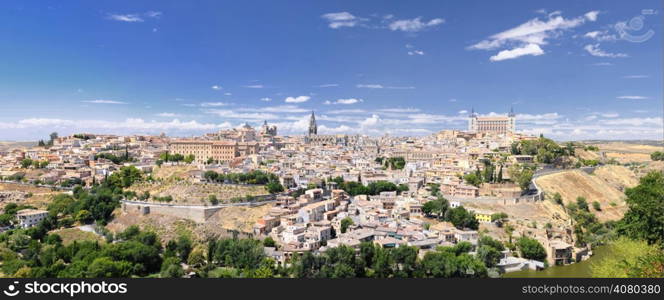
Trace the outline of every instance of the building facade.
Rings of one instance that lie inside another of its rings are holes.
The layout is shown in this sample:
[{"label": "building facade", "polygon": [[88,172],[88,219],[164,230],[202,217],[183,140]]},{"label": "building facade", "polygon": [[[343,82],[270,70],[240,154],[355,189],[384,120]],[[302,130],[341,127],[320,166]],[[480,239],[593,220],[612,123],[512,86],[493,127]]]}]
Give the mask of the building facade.
[{"label": "building facade", "polygon": [[18,220],[21,228],[27,228],[32,227],[38,224],[48,216],[48,211],[42,210],[28,209],[24,209],[16,212],[16,217]]},{"label": "building facade", "polygon": [[506,134],[515,132],[515,115],[511,109],[509,114],[505,116],[479,116],[473,111],[470,116],[468,130],[472,132],[479,133],[483,133]]},{"label": "building facade", "polygon": [[205,140],[176,140],[169,143],[169,152],[173,154],[180,154],[184,156],[190,155],[194,155],[196,162],[204,162],[211,158],[213,161],[230,161],[238,157],[250,155],[258,153],[259,149],[258,143],[254,142],[213,141]]}]

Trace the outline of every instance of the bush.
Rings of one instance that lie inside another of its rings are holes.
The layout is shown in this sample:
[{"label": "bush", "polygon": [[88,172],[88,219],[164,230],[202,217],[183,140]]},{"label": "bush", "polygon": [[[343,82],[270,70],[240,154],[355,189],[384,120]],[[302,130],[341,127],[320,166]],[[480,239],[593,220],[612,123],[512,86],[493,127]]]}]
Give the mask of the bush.
[{"label": "bush", "polygon": [[536,240],[531,238],[526,237],[522,237],[517,241],[517,246],[519,249],[523,258],[536,260],[543,261],[547,256],[546,251],[542,245]]}]

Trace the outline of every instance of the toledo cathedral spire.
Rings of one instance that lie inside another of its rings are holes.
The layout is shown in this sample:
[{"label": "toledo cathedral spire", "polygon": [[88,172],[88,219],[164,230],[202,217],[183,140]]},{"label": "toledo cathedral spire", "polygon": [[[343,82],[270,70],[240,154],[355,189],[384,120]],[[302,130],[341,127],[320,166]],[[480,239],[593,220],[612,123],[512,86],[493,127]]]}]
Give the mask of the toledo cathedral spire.
[{"label": "toledo cathedral spire", "polygon": [[309,123],[308,135],[317,135],[317,127],[314,111],[312,111],[311,114],[310,118]]}]

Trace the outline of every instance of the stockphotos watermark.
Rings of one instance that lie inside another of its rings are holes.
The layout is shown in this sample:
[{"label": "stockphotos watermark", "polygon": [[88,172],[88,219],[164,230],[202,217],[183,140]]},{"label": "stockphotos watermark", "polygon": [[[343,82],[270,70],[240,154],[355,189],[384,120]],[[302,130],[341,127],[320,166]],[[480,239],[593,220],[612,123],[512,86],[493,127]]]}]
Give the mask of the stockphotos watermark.
[{"label": "stockphotos watermark", "polygon": [[636,43],[641,43],[646,41],[653,37],[655,33],[652,29],[645,30],[644,27],[646,16],[653,15],[657,15],[658,11],[651,9],[643,9],[640,15],[634,17],[627,22],[620,22],[615,25],[614,28],[618,33],[619,37],[623,40]]},{"label": "stockphotos watermark", "polygon": [[104,281],[100,282],[90,283],[85,281],[64,283],[59,282],[49,283],[42,283],[35,281],[31,281],[27,282],[21,287],[18,281],[15,281],[2,291],[6,296],[13,297],[22,294],[50,294],[55,295],[62,294],[74,297],[80,294],[127,294],[127,283],[108,283]]}]

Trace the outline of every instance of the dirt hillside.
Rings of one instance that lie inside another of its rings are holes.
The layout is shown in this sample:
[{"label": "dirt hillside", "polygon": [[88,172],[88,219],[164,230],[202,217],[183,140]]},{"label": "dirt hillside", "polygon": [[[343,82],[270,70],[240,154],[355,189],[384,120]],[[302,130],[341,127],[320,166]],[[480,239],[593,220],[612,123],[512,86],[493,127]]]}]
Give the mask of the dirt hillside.
[{"label": "dirt hillside", "polygon": [[597,169],[590,175],[578,170],[572,170],[539,177],[536,181],[539,186],[549,195],[560,193],[565,203],[575,202],[577,197],[581,196],[586,198],[589,204],[595,201],[599,202],[602,210],[595,213],[600,221],[615,220],[620,219],[626,210],[625,197],[623,192],[624,188],[634,186],[639,183],[635,174],[627,168],[620,166],[604,166]]}]

